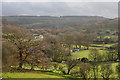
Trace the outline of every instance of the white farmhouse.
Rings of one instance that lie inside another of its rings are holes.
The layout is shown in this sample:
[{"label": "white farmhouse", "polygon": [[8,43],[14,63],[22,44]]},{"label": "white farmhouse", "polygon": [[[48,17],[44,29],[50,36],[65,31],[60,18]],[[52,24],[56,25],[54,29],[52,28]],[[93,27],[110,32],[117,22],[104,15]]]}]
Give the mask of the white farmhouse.
[{"label": "white farmhouse", "polygon": [[43,35],[39,35],[38,37],[39,39],[43,39],[44,38]]},{"label": "white farmhouse", "polygon": [[43,39],[44,38],[43,35],[34,34],[32,35],[36,38],[34,39]]}]

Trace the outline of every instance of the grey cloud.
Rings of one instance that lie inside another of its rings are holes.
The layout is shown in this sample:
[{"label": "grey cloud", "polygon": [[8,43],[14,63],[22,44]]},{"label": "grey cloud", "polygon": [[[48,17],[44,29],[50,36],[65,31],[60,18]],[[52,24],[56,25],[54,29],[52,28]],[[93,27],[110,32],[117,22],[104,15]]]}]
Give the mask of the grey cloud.
[{"label": "grey cloud", "polygon": [[101,15],[101,16],[113,18],[113,17],[117,17],[118,15],[118,9],[117,2],[88,2],[90,3],[85,2],[87,3],[83,2],[85,3],[79,2],[72,2],[68,3],[67,1],[67,3],[63,2],[52,2],[46,3],[38,2],[40,3],[30,2],[32,3],[28,2],[4,2],[2,6],[2,14],[5,15],[18,15],[22,14],[37,15],[53,15],[57,16],[66,15],[76,15],[83,16],[81,15],[93,16],[97,16]]}]

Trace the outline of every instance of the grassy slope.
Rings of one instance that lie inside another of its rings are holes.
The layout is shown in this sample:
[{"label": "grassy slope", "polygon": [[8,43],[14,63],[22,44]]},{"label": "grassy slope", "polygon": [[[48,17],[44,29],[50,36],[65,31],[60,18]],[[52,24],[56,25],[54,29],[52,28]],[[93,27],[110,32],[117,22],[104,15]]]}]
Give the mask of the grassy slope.
[{"label": "grassy slope", "polygon": [[77,58],[87,57],[87,59],[90,51],[91,50],[82,50],[78,52],[73,52],[72,54],[74,59],[76,58],[79,59]]},{"label": "grassy slope", "polygon": [[[88,58],[89,54],[91,50],[81,50],[78,52],[73,52],[72,54],[74,59],[78,58],[76,59],[80,58],[83,58],[84,57]],[[104,53],[104,50],[99,50],[99,54],[100,52],[101,54]]]},{"label": "grassy slope", "polygon": [[6,78],[63,78],[63,77],[49,74],[45,73],[41,73],[27,72],[23,73],[25,72],[6,72],[8,73],[3,73],[3,77]]}]

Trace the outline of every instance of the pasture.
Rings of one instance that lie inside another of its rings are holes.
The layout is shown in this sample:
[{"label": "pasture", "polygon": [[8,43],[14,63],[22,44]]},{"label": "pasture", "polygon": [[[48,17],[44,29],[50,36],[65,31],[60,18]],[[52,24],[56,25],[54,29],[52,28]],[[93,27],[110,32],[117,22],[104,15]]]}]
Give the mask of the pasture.
[{"label": "pasture", "polygon": [[[90,50],[81,50],[77,52],[73,52],[72,55],[73,59],[77,59],[85,57],[85,58],[89,58],[89,53],[92,51]],[[101,54],[105,53],[105,50],[98,50],[100,54]]]},{"label": "pasture", "polygon": [[32,72],[5,72],[7,73],[3,73],[3,77],[6,78],[64,78],[60,76],[51,75],[47,73],[45,73],[41,72],[43,73],[39,72],[40,73]]}]

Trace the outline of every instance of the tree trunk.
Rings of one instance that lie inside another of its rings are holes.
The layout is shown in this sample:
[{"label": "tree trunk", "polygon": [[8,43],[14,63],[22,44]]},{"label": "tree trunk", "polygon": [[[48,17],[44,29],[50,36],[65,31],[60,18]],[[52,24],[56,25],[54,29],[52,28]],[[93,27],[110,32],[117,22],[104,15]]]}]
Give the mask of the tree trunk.
[{"label": "tree trunk", "polygon": [[31,70],[33,70],[34,66],[33,68],[33,64],[31,67]]},{"label": "tree trunk", "polygon": [[79,45],[79,49],[81,49],[81,45]]},{"label": "tree trunk", "polygon": [[21,61],[20,60],[19,67],[21,70],[22,68],[23,63]]},{"label": "tree trunk", "polygon": [[20,50],[20,59],[19,68],[23,69],[22,68],[23,63],[22,60],[22,52]]},{"label": "tree trunk", "polygon": [[67,56],[71,56],[71,46],[69,44],[69,55]]},{"label": "tree trunk", "polygon": [[[118,47],[118,58],[120,60],[120,46]],[[120,44],[119,44],[120,45]]]},{"label": "tree trunk", "polygon": [[94,76],[94,80],[96,80],[96,76],[95,67],[95,65],[93,69]]},{"label": "tree trunk", "polygon": [[120,61],[120,23],[118,23],[118,58]]},{"label": "tree trunk", "polygon": [[77,50],[77,46],[76,44],[76,48]]},{"label": "tree trunk", "polygon": [[87,46],[87,50],[89,50],[89,46]]},{"label": "tree trunk", "polygon": [[70,72],[70,69],[69,68],[67,74],[71,73]]},{"label": "tree trunk", "polygon": [[64,71],[61,72],[65,75],[66,75],[66,72]]},{"label": "tree trunk", "polygon": [[85,76],[82,78],[85,80],[87,80]]}]

